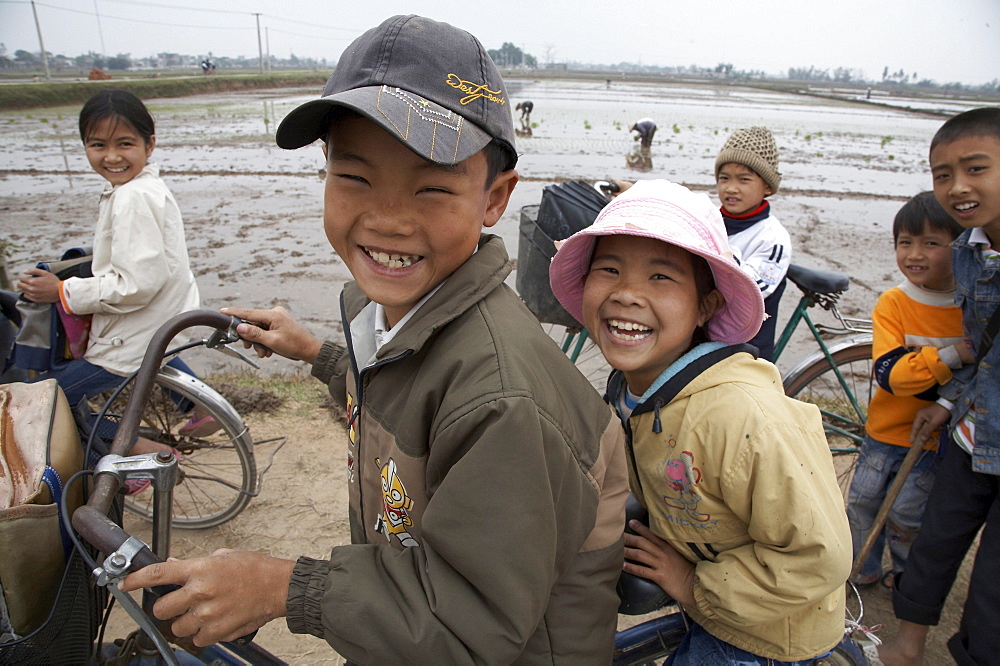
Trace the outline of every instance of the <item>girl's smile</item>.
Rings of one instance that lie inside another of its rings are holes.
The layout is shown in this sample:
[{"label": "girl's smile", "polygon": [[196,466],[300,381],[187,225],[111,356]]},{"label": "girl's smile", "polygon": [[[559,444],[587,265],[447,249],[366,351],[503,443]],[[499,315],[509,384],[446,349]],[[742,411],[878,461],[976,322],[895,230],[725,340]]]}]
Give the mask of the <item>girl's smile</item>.
[{"label": "girl's smile", "polygon": [[111,117],[96,122],[90,129],[84,142],[88,161],[95,171],[113,185],[117,186],[128,182],[146,167],[155,145],[155,136],[150,137],[148,144],[128,122],[116,117]]},{"label": "girl's smile", "polygon": [[643,393],[661,373],[691,347],[695,331],[711,317],[721,302],[710,294],[702,300],[697,286],[694,255],[679,247],[654,239],[628,235],[610,235],[597,238],[590,270],[585,279],[582,309],[585,323],[610,365],[623,371],[631,392]]}]

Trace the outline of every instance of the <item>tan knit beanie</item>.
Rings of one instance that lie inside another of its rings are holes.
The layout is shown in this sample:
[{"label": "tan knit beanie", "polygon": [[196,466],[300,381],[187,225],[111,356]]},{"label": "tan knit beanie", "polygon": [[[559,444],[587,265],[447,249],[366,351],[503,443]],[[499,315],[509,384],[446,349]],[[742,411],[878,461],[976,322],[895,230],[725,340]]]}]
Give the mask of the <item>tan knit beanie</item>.
[{"label": "tan knit beanie", "polygon": [[772,193],[777,192],[782,177],[778,169],[778,152],[775,140],[767,128],[758,126],[736,130],[725,143],[716,160],[715,167],[715,175],[717,179],[722,166],[728,163],[735,163],[743,165],[753,170],[770,186]]}]

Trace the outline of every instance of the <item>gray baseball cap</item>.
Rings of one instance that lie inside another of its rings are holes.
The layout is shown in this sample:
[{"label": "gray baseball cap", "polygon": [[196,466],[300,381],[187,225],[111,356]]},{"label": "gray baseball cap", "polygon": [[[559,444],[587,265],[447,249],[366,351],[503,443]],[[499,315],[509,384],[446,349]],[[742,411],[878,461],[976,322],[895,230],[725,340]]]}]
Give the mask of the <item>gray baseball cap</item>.
[{"label": "gray baseball cap", "polygon": [[417,154],[434,163],[452,165],[469,158],[495,139],[508,150],[510,169],[516,164],[513,122],[504,82],[495,64],[479,41],[466,31],[422,17],[411,15],[391,17],[375,28],[368,30],[345,49],[320,98],[301,105],[289,113],[277,127],[276,142],[281,148],[294,149],[307,145],[326,134],[334,107],[347,107],[371,119]]}]

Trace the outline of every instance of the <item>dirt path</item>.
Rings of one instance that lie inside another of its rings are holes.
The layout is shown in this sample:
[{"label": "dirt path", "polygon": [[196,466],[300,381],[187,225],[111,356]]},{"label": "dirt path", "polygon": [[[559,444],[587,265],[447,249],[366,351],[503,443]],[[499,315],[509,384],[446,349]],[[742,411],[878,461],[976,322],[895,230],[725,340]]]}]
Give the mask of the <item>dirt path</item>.
[{"label": "dirt path", "polygon": [[[217,528],[194,531],[174,530],[171,555],[180,558],[210,554],[216,547],[264,552],[279,557],[295,558],[301,555],[322,558],[328,556],[331,547],[349,542],[346,487],[344,480],[343,456],[346,449],[346,434],[342,422],[322,405],[324,388],[317,382],[304,379],[307,384],[306,397],[289,400],[276,415],[253,414],[246,418],[255,440],[287,435],[288,441],[274,456],[273,465],[265,476],[262,491],[237,518]],[[289,633],[283,620],[275,620],[261,629],[256,639],[259,644],[291,664],[344,664],[343,660],[322,639]],[[952,663],[944,644],[957,627],[968,581],[967,562],[950,597],[941,625],[931,629],[926,664],[932,665]],[[876,633],[886,640],[895,635],[896,626],[889,595],[875,587],[862,593],[866,626],[883,625]],[[116,611],[108,633],[112,637],[121,636],[133,627],[121,612]],[[149,538],[148,524],[127,515],[126,526],[142,537]],[[256,449],[258,466],[264,466],[276,446],[271,444]],[[620,628],[631,626],[638,619],[621,616]]]}]

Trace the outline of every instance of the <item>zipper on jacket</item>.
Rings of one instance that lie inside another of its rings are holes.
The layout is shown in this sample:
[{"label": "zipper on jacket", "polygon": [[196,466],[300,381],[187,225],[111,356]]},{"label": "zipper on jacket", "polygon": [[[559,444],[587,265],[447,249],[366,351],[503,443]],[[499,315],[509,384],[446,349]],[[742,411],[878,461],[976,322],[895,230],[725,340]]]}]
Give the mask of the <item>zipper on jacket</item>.
[{"label": "zipper on jacket", "polygon": [[[364,399],[364,376],[370,372],[388,364],[401,359],[413,353],[413,349],[407,349],[403,353],[391,358],[385,359],[374,364],[355,374],[356,378],[356,399],[351,417],[351,422],[357,421],[355,449],[355,463],[358,476],[359,520],[365,521],[366,517],[364,513],[364,488],[362,480],[362,446],[363,434],[360,429],[360,414]],[[365,543],[370,543],[367,536],[367,529],[363,526],[367,523],[363,522],[361,531],[365,539]],[[352,351],[351,354],[351,364],[356,370],[357,366]]]},{"label": "zipper on jacket", "polygon": [[414,349],[407,349],[402,353],[390,358],[384,359],[359,371],[353,344],[353,340],[349,319],[347,318],[343,291],[340,296],[341,322],[349,322],[345,328],[345,342],[353,374],[355,378],[355,404],[349,418],[349,426],[357,421],[355,448],[355,463],[358,482],[359,518],[361,522],[361,533],[368,544],[367,531],[365,525],[366,517],[364,513],[364,497],[361,466],[363,458],[361,453],[363,434],[360,429],[360,415],[364,399],[364,376],[371,371],[401,359],[414,353]]}]

